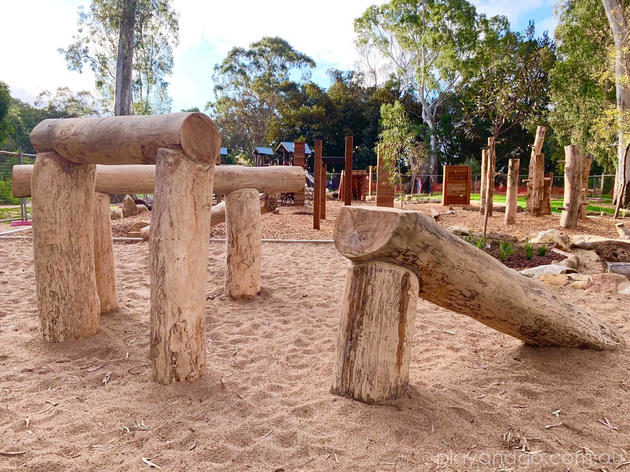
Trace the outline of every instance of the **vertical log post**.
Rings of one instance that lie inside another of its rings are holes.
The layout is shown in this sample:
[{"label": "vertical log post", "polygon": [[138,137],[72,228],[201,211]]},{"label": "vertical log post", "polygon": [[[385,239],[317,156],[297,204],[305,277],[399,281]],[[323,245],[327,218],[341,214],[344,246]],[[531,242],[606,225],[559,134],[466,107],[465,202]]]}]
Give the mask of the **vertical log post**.
[{"label": "vertical log post", "polygon": [[209,240],[211,203],[215,162],[203,165],[194,162],[178,151],[161,148],[157,150],[154,204],[150,229],[151,310],[151,353],[154,380],[164,384],[180,381],[191,381],[202,375],[205,364],[205,317],[207,266]]},{"label": "vertical log post", "polygon": [[342,201],[344,198],[345,192],[344,188],[345,183],[344,170],[342,170],[340,174],[340,181],[338,192],[338,200]]},{"label": "vertical log post", "polygon": [[95,274],[98,294],[100,302],[100,313],[107,313],[118,309],[118,301],[116,284],[112,233],[111,229],[110,200],[110,196],[107,194],[96,192],[95,197],[94,220],[94,258]]},{"label": "vertical log post", "polygon": [[394,208],[394,187],[390,180],[390,176],[382,153],[381,152],[381,146],[379,144],[377,154],[377,175],[376,198],[376,205],[380,207],[387,207]]},{"label": "vertical log post", "polygon": [[582,166],[582,176],[581,199],[581,204],[579,214],[579,219],[583,220],[587,219],[587,211],[588,202],[587,198],[588,182],[589,177],[593,159],[592,155],[588,155],[583,157]]},{"label": "vertical log post", "polygon": [[517,211],[518,189],[518,183],[520,159],[510,159],[509,161],[507,185],[506,206],[505,218],[504,222],[506,226],[509,225],[515,224],[515,219]]},{"label": "vertical log post", "polygon": [[351,205],[352,199],[352,182],[353,140],[353,136],[345,136],[345,163],[344,200],[344,205],[348,206]]},{"label": "vertical log post", "polygon": [[549,173],[544,176],[544,189],[541,210],[541,215],[552,215],[551,206],[551,196],[553,184],[553,173]]},{"label": "vertical log post", "polygon": [[494,188],[496,169],[496,155],[495,138],[491,137],[488,140],[487,163],[486,186],[486,211],[489,217],[493,215],[493,206]]},{"label": "vertical log post", "polygon": [[384,262],[368,262],[351,265],[348,269],[338,335],[332,387],[333,393],[369,403],[385,401],[399,397],[408,384],[410,358],[419,286],[418,278],[413,272]]},{"label": "vertical log post", "polygon": [[94,267],[94,223],[93,219],[95,192],[95,165],[71,163],[55,152],[38,153],[32,176],[33,245],[38,314],[43,338],[49,342],[59,342],[91,336],[99,331],[100,307]]},{"label": "vertical log post", "polygon": [[[294,148],[293,165],[299,167],[305,167],[305,142],[294,142]],[[303,188],[302,191],[294,193],[294,202],[295,206],[305,206],[305,193]]]},{"label": "vertical log post", "polygon": [[485,215],[486,207],[487,188],[488,156],[488,150],[484,149],[482,151],[481,171],[480,194],[480,213]]},{"label": "vertical log post", "polygon": [[531,153],[528,173],[526,205],[526,211],[535,216],[541,216],[541,202],[543,198],[544,186],[544,156],[541,155],[546,131],[546,127],[538,126],[536,132],[535,139]]},{"label": "vertical log post", "polygon": [[564,207],[560,219],[560,225],[564,228],[573,228],[577,226],[579,211],[581,205],[582,193],[582,152],[581,145],[570,145],[565,147],[565,167],[564,190]]},{"label": "vertical log post", "polygon": [[369,166],[368,175],[369,173],[368,182],[368,194],[370,198],[372,195],[373,175],[373,166]]},{"label": "vertical log post", "polygon": [[314,159],[314,192],[313,215],[313,228],[319,230],[320,226],[321,210],[320,211],[321,200],[322,156],[322,140],[315,140]]},{"label": "vertical log post", "polygon": [[320,215],[321,219],[326,219],[326,188],[327,170],[327,166],[324,162],[322,165],[321,184],[321,204],[320,208],[321,212]]},{"label": "vertical log post", "polygon": [[261,245],[262,231],[260,207],[258,189],[240,189],[226,195],[226,258],[225,293],[235,299],[258,295],[261,288],[260,274],[261,266]]}]

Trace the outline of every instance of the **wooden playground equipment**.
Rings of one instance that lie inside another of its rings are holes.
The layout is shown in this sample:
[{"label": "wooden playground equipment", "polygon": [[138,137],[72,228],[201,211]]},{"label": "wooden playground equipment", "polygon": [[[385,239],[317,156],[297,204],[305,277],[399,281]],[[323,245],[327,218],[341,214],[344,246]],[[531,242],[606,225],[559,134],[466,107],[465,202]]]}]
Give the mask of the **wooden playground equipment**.
[{"label": "wooden playground equipment", "polygon": [[462,165],[445,165],[443,168],[443,186],[442,205],[469,205],[472,185],[472,171],[470,166]]},{"label": "wooden playground equipment", "polygon": [[360,207],[343,207],[337,217],[334,233],[335,244],[339,252],[352,262],[348,269],[340,321],[332,387],[334,393],[365,402],[376,402],[397,398],[408,383],[408,371],[417,297],[458,313],[471,317],[492,328],[517,338],[530,345],[613,350],[626,343],[614,327],[577,308],[540,283],[511,270],[492,257],[442,228],[428,216],[418,212],[389,209]]},{"label": "wooden playground equipment", "polygon": [[[176,381],[193,380],[202,374],[205,364],[205,288],[207,261],[202,255],[208,253],[211,204],[220,137],[212,121],[202,113],[177,113],[168,115],[52,120],[44,120],[31,132],[31,140],[38,154],[31,178],[17,178],[14,184],[18,195],[32,193],[34,254],[38,312],[42,335],[46,341],[55,342],[91,336],[98,331],[101,311],[117,306],[108,198],[107,193],[138,192],[154,193],[150,246],[151,296],[151,354],[154,380],[166,384]],[[255,294],[260,288],[260,215],[259,188],[290,191],[304,187],[304,170],[299,168],[251,169],[220,167],[226,191],[227,251],[226,285],[230,294],[237,297]],[[28,175],[28,168],[20,167],[16,174]]]}]

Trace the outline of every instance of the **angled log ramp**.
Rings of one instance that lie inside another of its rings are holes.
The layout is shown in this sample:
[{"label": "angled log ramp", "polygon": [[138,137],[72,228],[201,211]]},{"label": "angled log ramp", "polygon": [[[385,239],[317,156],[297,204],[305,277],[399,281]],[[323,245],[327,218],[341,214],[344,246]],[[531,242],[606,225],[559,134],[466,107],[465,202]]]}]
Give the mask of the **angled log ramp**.
[{"label": "angled log ramp", "polygon": [[334,232],[335,245],[340,253],[355,263],[383,261],[408,269],[416,274],[420,283],[419,296],[439,306],[471,317],[497,330],[515,337],[530,345],[613,350],[626,344],[615,328],[576,307],[538,282],[527,278],[508,268],[492,257],[446,231],[422,213],[396,210],[356,207],[340,209]]}]

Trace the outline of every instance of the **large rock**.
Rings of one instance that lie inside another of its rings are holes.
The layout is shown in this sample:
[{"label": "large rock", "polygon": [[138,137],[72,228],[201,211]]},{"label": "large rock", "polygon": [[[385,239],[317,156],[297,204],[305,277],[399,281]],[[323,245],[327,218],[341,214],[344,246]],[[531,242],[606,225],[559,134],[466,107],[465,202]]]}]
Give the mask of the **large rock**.
[{"label": "large rock", "polygon": [[589,275],[574,273],[576,274],[544,274],[538,279],[547,285],[554,287],[561,288],[568,286],[577,289],[586,289],[589,285],[591,278]]},{"label": "large rock", "polygon": [[597,254],[602,261],[607,262],[630,262],[630,241],[618,240],[611,240],[598,241],[591,243],[591,247]]},{"label": "large rock", "polygon": [[118,220],[122,218],[122,214],[121,210],[117,209],[111,209],[110,212],[110,216],[111,220]]},{"label": "large rock", "polygon": [[575,269],[559,264],[552,264],[548,265],[543,265],[526,269],[520,271],[520,274],[532,278],[539,278],[543,275],[548,274],[568,274],[577,272]]},{"label": "large rock", "polygon": [[547,244],[552,245],[566,251],[570,249],[571,240],[567,235],[555,229],[550,229],[528,236],[525,241],[531,244]]},{"label": "large rock", "polygon": [[586,234],[582,234],[580,235],[574,235],[570,236],[570,242],[572,247],[576,247],[586,249],[591,249],[591,243],[597,241],[601,241],[609,239],[609,238],[604,237],[596,235]]},{"label": "large rock", "polygon": [[471,234],[471,229],[465,226],[455,225],[448,227],[448,231],[456,235],[461,236],[467,236]]},{"label": "large rock", "polygon": [[123,200],[122,214],[124,218],[134,216],[138,214],[138,209],[132,197],[128,195],[126,195]]},{"label": "large rock", "polygon": [[611,273],[605,273],[592,276],[592,282],[587,291],[590,293],[609,293],[626,295],[630,295],[630,281],[623,275]]}]

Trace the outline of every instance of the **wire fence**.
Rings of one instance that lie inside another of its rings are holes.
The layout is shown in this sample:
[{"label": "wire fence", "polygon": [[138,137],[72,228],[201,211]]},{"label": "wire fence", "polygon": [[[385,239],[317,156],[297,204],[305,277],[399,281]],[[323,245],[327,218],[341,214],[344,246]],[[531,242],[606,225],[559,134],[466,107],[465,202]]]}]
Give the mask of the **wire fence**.
[{"label": "wire fence", "polygon": [[33,164],[35,160],[35,155],[17,152],[0,151],[0,221],[4,222],[20,220],[25,221],[29,218],[30,210],[30,199],[24,198],[14,198],[12,194],[12,169],[14,165],[25,164]]}]

